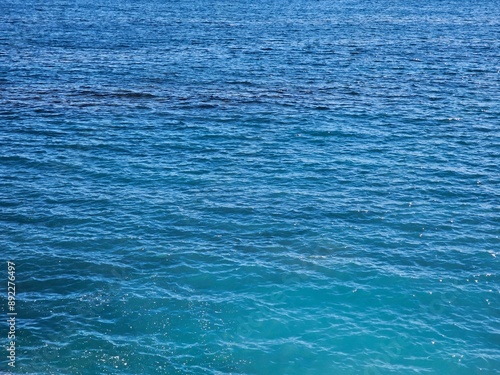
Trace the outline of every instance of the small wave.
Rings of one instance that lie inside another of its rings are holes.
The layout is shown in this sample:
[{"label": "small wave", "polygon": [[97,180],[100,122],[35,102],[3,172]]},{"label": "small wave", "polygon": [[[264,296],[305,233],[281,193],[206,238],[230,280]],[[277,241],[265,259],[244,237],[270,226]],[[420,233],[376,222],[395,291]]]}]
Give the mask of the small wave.
[{"label": "small wave", "polygon": [[157,98],[157,96],[148,92],[128,91],[103,92],[97,91],[91,91],[87,90],[85,91],[80,91],[76,96],[88,96],[96,98],[119,98],[142,99],[152,99]]}]

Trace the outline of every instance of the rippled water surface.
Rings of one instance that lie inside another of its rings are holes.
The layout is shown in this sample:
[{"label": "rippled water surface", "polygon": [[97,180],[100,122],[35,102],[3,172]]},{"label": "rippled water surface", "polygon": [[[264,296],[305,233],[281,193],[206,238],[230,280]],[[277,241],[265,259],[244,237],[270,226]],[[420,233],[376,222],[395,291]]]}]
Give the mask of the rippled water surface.
[{"label": "rippled water surface", "polygon": [[[266,374],[302,375],[401,374],[500,374],[500,80],[500,3],[495,0],[363,1],[359,0],[317,1],[161,1],[157,0],[119,1],[14,0],[1,5],[0,18],[0,239],[2,259],[1,332],[2,347],[7,343],[7,260],[16,263],[17,301],[16,374]],[[6,349],[0,359],[0,371],[8,371]]]}]

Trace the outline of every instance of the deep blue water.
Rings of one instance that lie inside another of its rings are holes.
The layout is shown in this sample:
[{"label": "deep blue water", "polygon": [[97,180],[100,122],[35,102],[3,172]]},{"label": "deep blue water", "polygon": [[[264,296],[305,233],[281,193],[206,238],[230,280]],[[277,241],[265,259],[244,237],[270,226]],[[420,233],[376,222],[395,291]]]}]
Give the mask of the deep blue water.
[{"label": "deep blue water", "polygon": [[[17,357],[15,374],[270,374],[275,375],[500,374],[500,1],[435,0],[203,1],[57,1],[13,0],[0,6],[0,191],[1,311],[0,341],[7,346],[7,261],[16,262]],[[7,350],[1,350],[0,371],[8,372]]]}]

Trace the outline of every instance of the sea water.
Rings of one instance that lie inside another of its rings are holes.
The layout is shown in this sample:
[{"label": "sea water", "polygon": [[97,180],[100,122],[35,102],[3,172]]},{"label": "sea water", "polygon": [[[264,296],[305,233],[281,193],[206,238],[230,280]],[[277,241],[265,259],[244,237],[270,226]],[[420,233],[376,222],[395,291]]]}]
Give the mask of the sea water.
[{"label": "sea water", "polygon": [[[361,1],[121,0],[14,0],[0,4],[0,146],[1,342],[0,371],[21,374],[280,374],[290,375],[411,374],[500,374],[500,83],[500,4],[497,0]],[[15,263],[16,298],[15,368],[8,365],[8,261]]]}]

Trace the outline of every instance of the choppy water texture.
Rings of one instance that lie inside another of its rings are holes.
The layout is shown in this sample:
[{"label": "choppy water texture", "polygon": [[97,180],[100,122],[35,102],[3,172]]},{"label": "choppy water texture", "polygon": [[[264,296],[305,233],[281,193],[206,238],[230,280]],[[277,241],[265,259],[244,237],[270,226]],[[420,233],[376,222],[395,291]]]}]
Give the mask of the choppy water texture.
[{"label": "choppy water texture", "polygon": [[[499,202],[500,98],[500,5],[498,1],[388,1],[200,1],[24,1],[2,2],[0,16],[0,231],[3,271],[1,310],[6,318],[7,259],[17,263],[17,365],[14,374],[349,374],[500,374]],[[1,341],[7,343],[7,320],[2,318]],[[0,371],[8,370],[5,350],[0,359]]]}]

